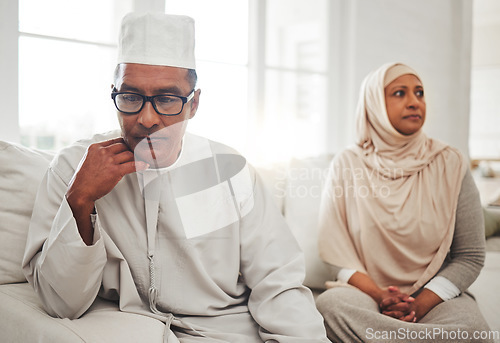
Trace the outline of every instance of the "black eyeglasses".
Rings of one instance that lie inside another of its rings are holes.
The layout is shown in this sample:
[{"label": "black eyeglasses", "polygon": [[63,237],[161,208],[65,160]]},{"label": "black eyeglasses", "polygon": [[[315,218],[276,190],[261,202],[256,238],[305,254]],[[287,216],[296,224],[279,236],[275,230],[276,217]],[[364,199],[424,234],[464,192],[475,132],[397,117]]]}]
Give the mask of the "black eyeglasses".
[{"label": "black eyeglasses", "polygon": [[146,96],[138,93],[130,92],[117,92],[115,88],[111,95],[117,110],[125,114],[130,114],[130,115],[139,113],[143,108],[146,102],[151,102],[154,109],[159,115],[174,116],[181,113],[185,104],[191,100],[194,96],[194,88],[187,97],[175,95],[164,95]]}]

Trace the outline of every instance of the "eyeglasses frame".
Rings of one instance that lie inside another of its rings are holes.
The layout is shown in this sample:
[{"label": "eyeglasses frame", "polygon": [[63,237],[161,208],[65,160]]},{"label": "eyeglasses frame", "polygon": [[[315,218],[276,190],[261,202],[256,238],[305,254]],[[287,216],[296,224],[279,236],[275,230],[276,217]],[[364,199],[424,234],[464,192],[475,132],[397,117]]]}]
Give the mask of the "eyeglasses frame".
[{"label": "eyeglasses frame", "polygon": [[[111,94],[111,98],[112,98],[116,108],[120,112],[129,115],[137,114],[141,112],[147,102],[151,103],[154,109],[159,115],[166,116],[175,116],[181,114],[184,108],[184,105],[193,99],[195,91],[195,89],[192,90],[189,95],[185,97],[183,96],[172,94],[161,94],[152,96],[148,96],[138,93],[125,91],[119,93],[115,87],[114,90]],[[181,109],[178,113],[172,114],[166,114],[159,112],[154,101],[154,99],[163,96],[173,96],[181,99],[182,103]],[[143,102],[142,105],[138,111],[130,112],[126,112],[119,109],[116,103],[116,96],[121,94],[130,94],[137,95],[143,98]]]}]

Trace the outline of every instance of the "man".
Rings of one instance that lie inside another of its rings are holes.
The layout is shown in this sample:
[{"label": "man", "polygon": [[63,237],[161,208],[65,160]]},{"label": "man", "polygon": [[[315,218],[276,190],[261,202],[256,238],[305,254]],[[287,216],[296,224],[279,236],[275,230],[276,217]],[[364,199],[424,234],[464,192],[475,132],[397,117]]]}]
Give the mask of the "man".
[{"label": "man", "polygon": [[302,285],[304,274],[303,256],[280,214],[264,191],[262,183],[244,158],[228,147],[185,132],[188,120],[195,116],[201,92],[195,88],[196,78],[194,58],[194,23],[189,17],[158,14],[129,14],[122,22],[118,61],[112,93],[122,131],[96,136],[65,149],[54,159],[40,188],[34,210],[23,264],[26,277],[39,295],[48,313],[54,316],[78,318],[88,309],[97,296],[119,301],[120,310],[149,315],[165,322],[168,328],[165,339],[169,342],[327,342],[322,318],[316,310],[310,291]]}]

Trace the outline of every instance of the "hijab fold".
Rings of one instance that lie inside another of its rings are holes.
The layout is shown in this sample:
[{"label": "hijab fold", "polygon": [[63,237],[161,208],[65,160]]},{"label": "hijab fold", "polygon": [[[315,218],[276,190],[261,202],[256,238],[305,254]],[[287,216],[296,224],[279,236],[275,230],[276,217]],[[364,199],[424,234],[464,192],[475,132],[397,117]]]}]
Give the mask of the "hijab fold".
[{"label": "hijab fold", "polygon": [[334,158],[330,170],[329,183],[325,187],[320,213],[320,227],[319,248],[322,259],[329,264],[354,269],[368,274],[380,287],[399,286],[402,291],[412,294],[424,285],[439,271],[450,248],[454,231],[456,210],[461,184],[467,167],[459,151],[434,139],[428,138],[422,130],[410,135],[402,135],[390,123],[386,110],[384,89],[386,85],[404,74],[412,74],[420,78],[411,68],[399,63],[386,64],[369,74],[363,82],[356,114],[357,144],[345,150]]}]

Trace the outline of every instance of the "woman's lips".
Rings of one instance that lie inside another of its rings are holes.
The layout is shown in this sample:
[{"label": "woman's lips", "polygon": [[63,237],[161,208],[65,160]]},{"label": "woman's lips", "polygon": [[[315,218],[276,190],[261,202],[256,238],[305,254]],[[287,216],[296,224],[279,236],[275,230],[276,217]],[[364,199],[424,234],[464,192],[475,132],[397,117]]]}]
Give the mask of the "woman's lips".
[{"label": "woman's lips", "polygon": [[410,115],[404,116],[403,119],[407,119],[414,120],[420,119],[422,118],[421,115],[416,114],[412,114]]}]

